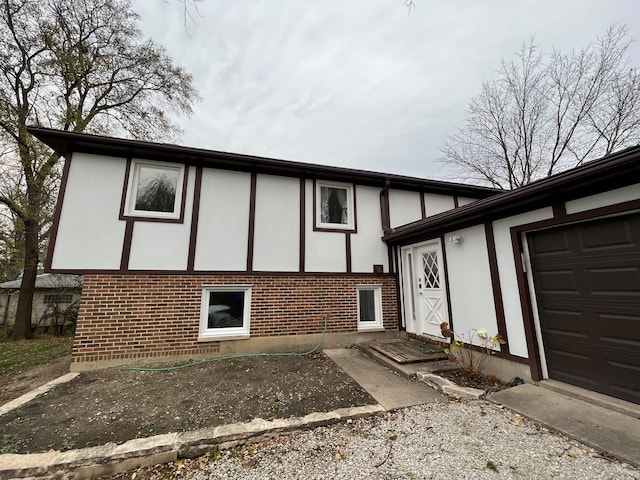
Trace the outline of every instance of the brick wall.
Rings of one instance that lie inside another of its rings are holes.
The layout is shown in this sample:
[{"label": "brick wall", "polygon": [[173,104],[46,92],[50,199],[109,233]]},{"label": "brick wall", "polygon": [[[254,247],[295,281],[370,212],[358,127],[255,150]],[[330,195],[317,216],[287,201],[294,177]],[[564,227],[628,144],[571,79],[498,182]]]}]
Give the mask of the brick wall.
[{"label": "brick wall", "polygon": [[73,363],[90,362],[104,362],[146,358],[214,355],[220,351],[220,342],[198,342],[199,320],[203,285],[252,284],[250,331],[251,338],[322,333],[325,314],[329,317],[327,333],[357,332],[357,284],[382,284],[383,317],[385,329],[397,330],[397,298],[395,277],[391,275],[351,274],[347,275],[245,274],[191,275],[181,274],[127,275],[92,274],[85,276],[72,359]]}]

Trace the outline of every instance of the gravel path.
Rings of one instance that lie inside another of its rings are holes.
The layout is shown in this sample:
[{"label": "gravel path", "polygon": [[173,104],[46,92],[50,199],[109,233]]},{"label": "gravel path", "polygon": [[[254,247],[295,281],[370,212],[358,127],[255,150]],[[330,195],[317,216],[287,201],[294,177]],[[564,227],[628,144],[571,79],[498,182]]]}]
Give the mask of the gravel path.
[{"label": "gravel path", "polygon": [[554,433],[502,407],[483,401],[461,402],[451,401],[408,408],[380,416],[292,434],[255,445],[240,447],[178,465],[179,477],[194,480],[226,478],[259,479],[468,479],[640,479],[640,468],[604,457],[596,451],[580,443]]}]

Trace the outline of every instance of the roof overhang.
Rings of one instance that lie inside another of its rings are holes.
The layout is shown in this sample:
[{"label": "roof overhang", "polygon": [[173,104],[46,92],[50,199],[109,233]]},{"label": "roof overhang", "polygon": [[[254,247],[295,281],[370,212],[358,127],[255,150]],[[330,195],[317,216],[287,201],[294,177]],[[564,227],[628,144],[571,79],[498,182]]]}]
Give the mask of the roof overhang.
[{"label": "roof overhang", "polygon": [[640,146],[635,146],[587,163],[579,167],[542,179],[520,188],[506,192],[406,225],[391,230],[383,236],[383,240],[389,244],[411,244],[445,232],[468,227],[548,206],[558,201],[566,201],[600,193],[640,182]]},{"label": "roof overhang", "polygon": [[245,171],[302,178],[315,178],[334,181],[353,182],[364,185],[412,190],[474,198],[485,198],[494,195],[501,191],[492,188],[418,178],[391,174],[298,162],[187,147],[183,146],[109,137],[64,131],[40,127],[27,127],[28,131],[59,154],[66,157],[75,152],[80,152],[117,157],[151,159],[170,162],[240,171]]}]

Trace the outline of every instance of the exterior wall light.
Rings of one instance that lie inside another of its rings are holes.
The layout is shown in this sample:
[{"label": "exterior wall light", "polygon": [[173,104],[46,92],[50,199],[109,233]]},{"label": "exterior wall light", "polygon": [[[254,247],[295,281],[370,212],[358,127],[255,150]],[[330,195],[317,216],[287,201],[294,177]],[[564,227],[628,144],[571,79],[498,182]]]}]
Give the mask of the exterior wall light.
[{"label": "exterior wall light", "polygon": [[462,243],[463,239],[461,236],[452,236],[448,238],[451,243],[458,244]]}]

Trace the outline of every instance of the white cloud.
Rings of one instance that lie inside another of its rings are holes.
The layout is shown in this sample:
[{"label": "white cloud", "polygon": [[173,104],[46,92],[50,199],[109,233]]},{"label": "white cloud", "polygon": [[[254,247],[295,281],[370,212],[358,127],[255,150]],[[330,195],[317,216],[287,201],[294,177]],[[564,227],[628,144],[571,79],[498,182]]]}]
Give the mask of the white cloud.
[{"label": "white cloud", "polygon": [[[370,0],[366,2],[345,2],[341,0],[207,0],[199,4],[201,16],[185,30],[181,1],[135,0],[134,7],[141,15],[144,32],[166,48],[172,57],[192,73],[204,101],[196,106],[194,116],[181,122],[185,133],[181,143],[211,149],[434,178],[446,178],[446,169],[436,162],[445,137],[464,121],[466,104],[479,90],[482,79],[492,76],[502,57],[508,57],[533,35],[542,47],[580,48],[601,35],[612,22],[628,23],[632,34],[640,32],[640,4],[635,0],[523,0],[516,2],[508,0],[439,2],[418,0],[410,13],[402,0]],[[640,48],[636,42],[632,50],[634,64],[640,65]]]}]

